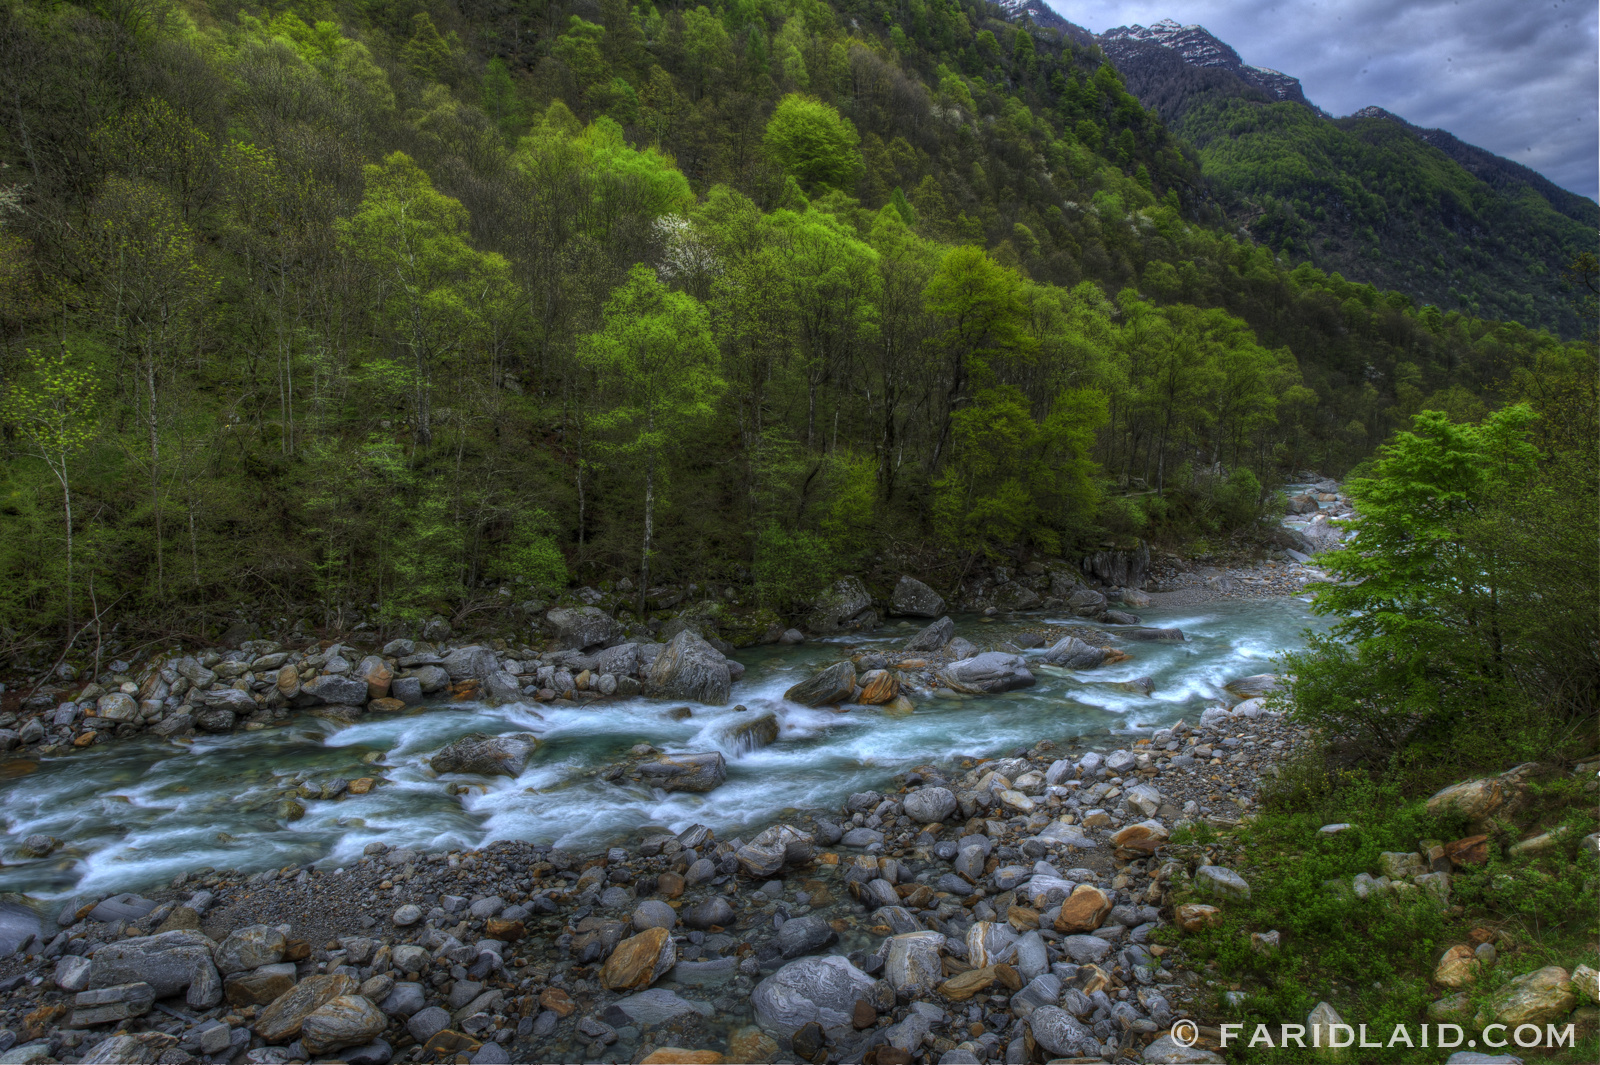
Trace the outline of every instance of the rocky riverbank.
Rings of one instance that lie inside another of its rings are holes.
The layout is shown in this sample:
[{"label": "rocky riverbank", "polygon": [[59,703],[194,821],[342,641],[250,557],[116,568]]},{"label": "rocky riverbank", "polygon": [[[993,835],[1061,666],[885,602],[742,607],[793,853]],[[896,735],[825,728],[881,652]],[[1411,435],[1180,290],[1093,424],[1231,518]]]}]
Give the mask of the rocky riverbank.
[{"label": "rocky riverbank", "polygon": [[788,816],[748,840],[718,840],[708,829],[644,830],[638,844],[584,856],[526,843],[499,843],[479,852],[427,854],[375,846],[347,869],[288,868],[249,876],[199,869],[144,897],[76,898],[0,967],[6,1061],[435,1061],[772,1061],[776,1060],[1015,1061],[1080,1053],[1103,1059],[1138,1053],[1185,1008],[1200,979],[1182,968],[1181,953],[1152,941],[1170,884],[1206,861],[1203,849],[1164,847],[1171,830],[1198,819],[1236,824],[1263,773],[1298,741],[1287,725],[1251,699],[1119,750],[1073,750],[1047,739],[1009,757],[918,768],[891,794],[854,794],[840,811]]}]

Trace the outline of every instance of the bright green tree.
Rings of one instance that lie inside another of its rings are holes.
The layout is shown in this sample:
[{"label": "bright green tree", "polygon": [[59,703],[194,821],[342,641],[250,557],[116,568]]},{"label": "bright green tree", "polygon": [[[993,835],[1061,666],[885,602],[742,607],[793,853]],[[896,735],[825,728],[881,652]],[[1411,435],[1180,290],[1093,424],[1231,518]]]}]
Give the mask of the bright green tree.
[{"label": "bright green tree", "polygon": [[863,166],[858,148],[860,137],[854,125],[829,105],[802,94],[791,93],[780,101],[766,127],[764,141],[767,152],[778,166],[808,189],[826,188],[847,189],[853,186]]},{"label": "bright green tree", "polygon": [[99,430],[94,415],[100,383],[91,370],[71,365],[69,353],[64,344],[58,352],[41,352],[30,349],[25,358],[26,375],[12,384],[0,413],[36,451],[58,481],[63,493],[66,558],[65,581],[65,615],[68,638],[72,637],[74,624],[74,522],[70,470],[71,458],[87,446]]},{"label": "bright green tree", "polygon": [[582,339],[578,359],[597,373],[613,404],[594,418],[596,427],[611,438],[607,448],[617,456],[641,464],[644,478],[642,549],[640,559],[639,611],[642,617],[649,578],[657,483],[664,473],[663,457],[713,413],[715,401],[726,386],[719,374],[719,356],[705,309],[689,295],[668,290],[649,267],[637,265],[606,303],[602,328]]}]

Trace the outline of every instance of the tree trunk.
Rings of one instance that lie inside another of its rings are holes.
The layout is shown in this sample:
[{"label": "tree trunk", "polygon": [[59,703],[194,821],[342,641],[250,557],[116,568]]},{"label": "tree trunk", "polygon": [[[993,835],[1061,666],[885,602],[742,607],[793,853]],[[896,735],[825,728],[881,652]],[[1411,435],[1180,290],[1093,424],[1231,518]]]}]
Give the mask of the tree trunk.
[{"label": "tree trunk", "polygon": [[639,602],[639,619],[644,621],[646,596],[650,578],[650,551],[653,528],[654,482],[655,457],[652,452],[646,461],[645,480],[645,497],[643,543],[641,559]]},{"label": "tree trunk", "polygon": [[146,356],[146,376],[148,395],[148,431],[151,459],[151,486],[155,542],[157,586],[156,590],[158,601],[164,594],[163,536],[159,487],[159,444],[155,369],[153,356]]}]

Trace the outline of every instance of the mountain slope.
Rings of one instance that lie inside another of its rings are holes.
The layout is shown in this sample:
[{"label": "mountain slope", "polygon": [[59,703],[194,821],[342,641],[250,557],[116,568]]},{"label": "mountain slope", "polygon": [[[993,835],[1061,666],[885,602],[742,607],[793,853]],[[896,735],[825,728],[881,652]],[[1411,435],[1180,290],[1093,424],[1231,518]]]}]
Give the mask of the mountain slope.
[{"label": "mountain slope", "polygon": [[1220,192],[1230,215],[1279,252],[1451,309],[1464,309],[1578,336],[1581,327],[1560,279],[1562,269],[1575,255],[1595,248],[1600,205],[1561,189],[1534,172],[1439,130],[1424,130],[1376,107],[1342,119],[1331,118],[1305,98],[1297,79],[1244,64],[1235,51],[1200,27],[1165,20],[1150,27],[1118,27],[1099,39],[1133,93],[1198,150],[1204,174]]}]

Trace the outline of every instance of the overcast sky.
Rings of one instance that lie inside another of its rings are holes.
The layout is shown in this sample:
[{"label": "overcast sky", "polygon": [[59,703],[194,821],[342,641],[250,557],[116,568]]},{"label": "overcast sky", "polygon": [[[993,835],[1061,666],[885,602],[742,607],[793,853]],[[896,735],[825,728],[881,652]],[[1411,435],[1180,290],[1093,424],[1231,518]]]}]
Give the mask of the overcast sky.
[{"label": "overcast sky", "polygon": [[1299,78],[1308,99],[1333,115],[1344,116],[1371,104],[1382,107],[1419,126],[1443,128],[1465,141],[1531,167],[1563,187],[1594,199],[1600,191],[1600,108],[1600,5],[1593,0],[1047,0],[1062,16],[1097,33],[1121,25],[1148,25],[1166,16],[1182,24],[1197,23],[1234,48],[1245,63],[1275,69]]}]

